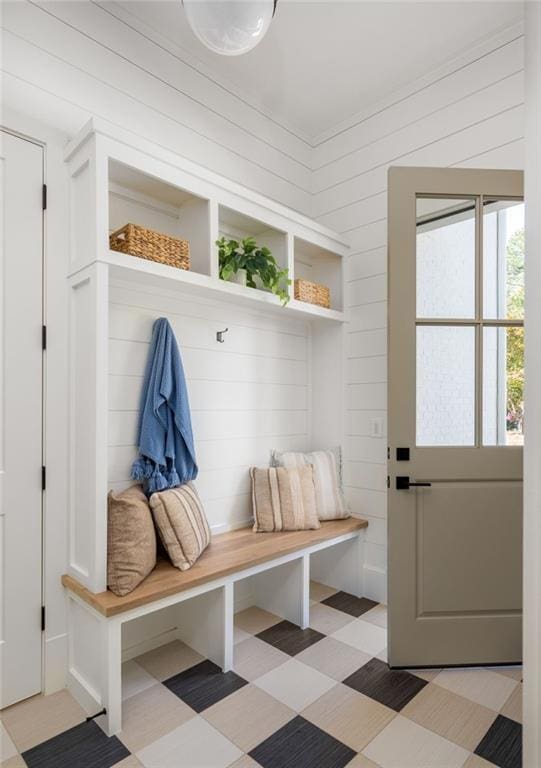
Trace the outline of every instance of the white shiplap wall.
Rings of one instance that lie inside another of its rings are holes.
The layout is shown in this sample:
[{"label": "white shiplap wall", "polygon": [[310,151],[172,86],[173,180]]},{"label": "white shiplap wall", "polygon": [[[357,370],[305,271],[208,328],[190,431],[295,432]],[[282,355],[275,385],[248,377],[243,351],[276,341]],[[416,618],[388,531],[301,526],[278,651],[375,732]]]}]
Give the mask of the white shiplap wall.
[{"label": "white shiplap wall", "polygon": [[[504,35],[411,87],[407,91],[368,112],[321,142],[315,150],[314,175],[314,212],[321,222],[349,236],[352,247],[347,273],[346,302],[350,317],[347,346],[345,480],[352,507],[368,519],[365,574],[367,595],[384,601],[386,596],[386,461],[387,353],[386,336],[387,314],[386,300],[387,282],[387,170],[391,165],[517,168],[523,168],[523,38],[520,30],[509,30]],[[371,421],[376,418],[383,419],[383,437],[371,437]]]},{"label": "white shiplap wall", "polygon": [[114,3],[78,2],[29,2],[23,0],[2,2],[2,100],[7,106],[73,135],[93,115],[146,138],[246,186],[305,213],[309,213],[311,198],[311,147],[303,138],[263,113],[229,88],[196,69],[181,49],[151,38],[143,26]]},{"label": "white shiplap wall", "polygon": [[[169,319],[180,347],[188,386],[196,451],[200,471],[196,483],[212,528],[216,532],[249,523],[251,516],[250,482],[248,468],[253,464],[268,465],[271,449],[306,450],[310,441],[309,414],[310,391],[308,330],[301,321],[276,319],[237,309],[226,303],[195,301],[188,296],[143,291],[126,284],[113,285],[110,308],[109,402],[109,484],[118,490],[129,484],[130,465],[136,456],[136,430],[143,373],[148,353],[153,321],[162,315]],[[216,331],[227,327],[225,343],[216,343]]]}]

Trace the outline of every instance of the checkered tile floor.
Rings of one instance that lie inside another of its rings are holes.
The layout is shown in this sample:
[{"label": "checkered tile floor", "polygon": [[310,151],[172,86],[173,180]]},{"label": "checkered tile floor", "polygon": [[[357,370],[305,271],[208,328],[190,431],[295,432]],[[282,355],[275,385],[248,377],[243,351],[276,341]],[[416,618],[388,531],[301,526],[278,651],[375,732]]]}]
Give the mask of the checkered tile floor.
[{"label": "checkered tile floor", "polygon": [[518,768],[521,764],[521,669],[516,667],[415,671],[390,671],[386,663],[386,611],[384,606],[313,584],[310,629],[305,630],[254,607],[236,615],[235,671],[224,674],[212,663],[177,641],[125,663],[123,671],[123,730],[117,737],[107,738],[97,722],[84,722],[84,714],[67,691],[26,701],[2,712],[2,768],[214,768],[262,766],[266,768],[425,768]]}]

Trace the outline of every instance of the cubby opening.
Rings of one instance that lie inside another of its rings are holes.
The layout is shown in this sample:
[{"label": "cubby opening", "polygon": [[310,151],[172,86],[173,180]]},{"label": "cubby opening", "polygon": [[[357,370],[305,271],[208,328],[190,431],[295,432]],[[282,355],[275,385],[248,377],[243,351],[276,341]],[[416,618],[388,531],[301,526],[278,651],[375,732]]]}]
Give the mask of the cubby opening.
[{"label": "cubby opening", "polygon": [[[285,268],[289,267],[287,241],[287,233],[270,226],[266,223],[220,205],[219,210],[219,236],[239,241],[248,237],[255,237],[258,246],[269,248],[280,267]],[[214,244],[214,258],[218,261],[218,253],[217,248]]]},{"label": "cubby opening", "polygon": [[339,311],[343,311],[343,271],[342,256],[313,243],[294,237],[294,279],[302,279],[327,286],[330,291],[330,308]]},{"label": "cubby opening", "polygon": [[188,241],[190,245],[190,271],[210,276],[210,256],[211,252],[210,233],[210,205],[209,200],[195,195],[188,191],[141,172],[134,168],[113,160],[109,160],[108,200],[109,208],[109,234],[128,223],[140,225]]}]

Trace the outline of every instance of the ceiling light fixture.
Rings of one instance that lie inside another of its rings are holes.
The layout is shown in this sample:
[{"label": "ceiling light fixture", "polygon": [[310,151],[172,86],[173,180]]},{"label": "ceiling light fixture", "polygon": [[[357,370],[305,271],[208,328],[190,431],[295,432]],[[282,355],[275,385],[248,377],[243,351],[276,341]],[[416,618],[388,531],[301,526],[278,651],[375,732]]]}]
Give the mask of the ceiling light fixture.
[{"label": "ceiling light fixture", "polygon": [[228,56],[240,55],[252,50],[263,38],[267,32],[275,12],[277,0],[181,0],[189,24],[196,37],[208,48],[215,53]]}]

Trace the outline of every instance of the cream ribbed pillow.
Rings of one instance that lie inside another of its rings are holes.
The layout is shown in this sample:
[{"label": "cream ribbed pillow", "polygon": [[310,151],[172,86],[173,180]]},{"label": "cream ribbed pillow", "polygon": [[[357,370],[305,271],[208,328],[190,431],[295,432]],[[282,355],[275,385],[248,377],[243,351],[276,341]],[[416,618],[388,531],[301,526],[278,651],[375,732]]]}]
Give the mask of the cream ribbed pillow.
[{"label": "cream ribbed pillow", "polygon": [[150,504],[159,535],[173,565],[183,571],[189,569],[196,561],[208,545],[211,537],[210,529],[200,499],[193,483],[190,482],[176,488],[154,493],[150,499]]},{"label": "cream ribbed pillow", "polygon": [[320,527],[316,507],[312,465],[288,469],[283,467],[260,468],[251,467],[254,524],[253,531],[258,532],[289,531],[297,530],[316,529]]},{"label": "cream ribbed pillow", "polygon": [[309,453],[271,451],[271,462],[272,466],[295,467],[310,465],[314,468],[314,481],[316,496],[316,503],[319,520],[330,520],[348,518],[350,514],[346,506],[341,486],[341,454],[340,449],[308,452]]}]

